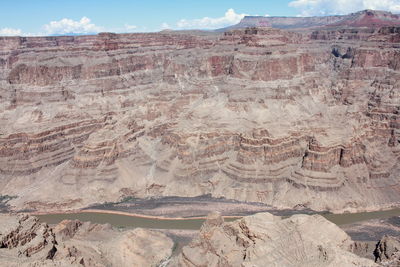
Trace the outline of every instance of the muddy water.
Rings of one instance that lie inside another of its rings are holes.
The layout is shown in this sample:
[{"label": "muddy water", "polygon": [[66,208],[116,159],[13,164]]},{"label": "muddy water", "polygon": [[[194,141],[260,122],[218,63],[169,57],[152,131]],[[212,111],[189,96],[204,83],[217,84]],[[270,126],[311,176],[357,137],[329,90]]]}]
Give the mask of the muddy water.
[{"label": "muddy water", "polygon": [[334,214],[322,214],[325,218],[329,220],[338,225],[341,225],[354,223],[372,219],[386,219],[391,217],[400,216],[400,208],[396,208],[396,209],[387,210],[383,211],[369,212],[354,213]]},{"label": "muddy water", "polygon": [[[160,229],[171,229],[194,230],[198,230],[205,220],[203,219],[190,219],[190,218],[182,220],[166,220],[164,219],[162,220],[150,218],[146,218],[116,214],[83,212],[84,213],[58,214],[36,215],[40,220],[49,224],[56,224],[66,219],[72,220],[89,221],[94,223],[98,223],[103,224],[108,223],[116,227],[134,228],[135,227],[147,228]],[[224,221],[233,221],[233,218],[229,218]]]},{"label": "muddy water", "polygon": [[[122,215],[103,213],[91,213],[87,212],[87,213],[56,214],[40,215],[38,216],[40,220],[49,224],[56,224],[66,219],[85,221],[90,221],[94,223],[99,223],[103,224],[108,223],[116,227],[120,227],[131,228],[136,227],[162,229],[175,229],[198,230],[204,221],[204,219],[190,219],[190,218],[182,220],[162,220],[150,218],[145,218]],[[338,225],[349,224],[371,219],[383,219],[395,216],[400,216],[400,209],[391,209],[393,210],[371,212],[367,212],[347,214],[320,214],[325,217],[325,218]],[[230,221],[234,220],[233,217],[225,220]]]}]

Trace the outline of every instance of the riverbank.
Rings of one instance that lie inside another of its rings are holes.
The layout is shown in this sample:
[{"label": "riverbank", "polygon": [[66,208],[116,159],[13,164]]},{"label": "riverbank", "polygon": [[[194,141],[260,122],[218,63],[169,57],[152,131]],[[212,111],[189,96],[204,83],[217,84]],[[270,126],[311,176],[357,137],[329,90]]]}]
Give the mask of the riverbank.
[{"label": "riverbank", "polygon": [[[198,233],[206,218],[205,217],[177,218],[169,218],[157,216],[142,215],[110,210],[101,210],[92,209],[88,210],[81,210],[74,212],[54,213],[50,214],[40,213],[31,214],[38,216],[41,222],[45,222],[51,225],[56,225],[65,220],[78,220],[84,222],[90,222],[98,224],[110,224],[115,229],[120,229],[120,231],[132,230],[134,228],[146,228],[155,230],[164,234],[171,238],[175,243],[174,255],[179,254],[184,246],[190,243]],[[363,246],[354,252],[364,257],[368,254],[371,256],[376,243],[386,235],[390,235],[396,237],[400,236],[400,209],[395,209],[377,212],[334,214],[320,214],[328,220],[334,223],[347,233],[353,240],[357,242],[357,246]],[[242,216],[224,216],[225,221],[234,221]]]},{"label": "riverbank", "polygon": [[190,197],[169,197],[142,199],[132,198],[123,199],[119,202],[94,205],[82,210],[109,210],[133,214],[139,214],[147,216],[163,217],[168,218],[203,218],[213,211],[218,211],[224,216],[244,216],[253,214],[259,212],[273,212],[277,209],[275,209],[262,203],[248,202],[243,202],[221,198],[214,198],[208,195],[202,195],[204,196]]},{"label": "riverbank", "polygon": [[[189,229],[194,230],[199,229],[206,217],[205,216],[187,217],[175,217],[171,218],[160,216],[147,215],[110,210],[86,209],[88,210],[83,210],[64,212],[48,212],[50,213],[35,212],[29,213],[32,215],[38,216],[41,220],[50,224],[56,224],[65,219],[86,221],[90,221],[96,223],[108,223],[116,227],[139,227],[148,228],[171,229]],[[400,208],[390,210],[370,212],[356,213],[332,214],[319,214],[339,226],[377,219],[387,219],[393,217],[400,216]],[[225,220],[230,221],[238,219],[242,217],[237,215],[227,215],[223,216]],[[302,214],[300,211],[292,211],[293,214]],[[287,217],[289,215],[281,214],[277,216]]]},{"label": "riverbank", "polygon": [[[87,213],[104,214],[109,214],[125,216],[132,217],[149,219],[160,220],[165,220],[169,221],[174,220],[178,221],[183,220],[205,220],[207,216],[189,217],[168,217],[149,215],[134,213],[125,212],[112,210],[90,209],[86,209],[82,210],[61,211],[43,212],[33,212],[27,213],[34,216],[52,215],[73,214],[83,214]],[[244,216],[226,215],[225,216],[221,216],[225,219],[238,219]]]},{"label": "riverbank", "polygon": [[301,208],[297,209],[276,209],[261,203],[243,202],[221,198],[213,198],[208,195],[194,197],[168,197],[144,199],[126,198],[119,202],[98,204],[87,208],[68,210],[32,211],[27,213],[38,216],[41,220],[50,224],[56,224],[64,219],[77,219],[83,221],[91,221],[97,223],[109,223],[114,226],[132,228],[139,227],[148,228],[198,230],[208,214],[212,211],[218,211],[226,220],[231,221],[246,216],[261,212],[268,212],[274,215],[286,217],[296,214],[320,214],[332,222],[340,226],[348,224],[352,224],[368,220],[389,218],[395,216],[400,216],[400,209],[387,207],[387,209],[377,211],[355,212],[337,213],[319,212]]},{"label": "riverbank", "polygon": [[6,209],[0,211],[4,213],[17,212],[22,212],[34,214],[77,213],[82,211],[95,212],[115,212],[115,214],[120,214],[130,216],[143,216],[144,218],[167,219],[175,218],[179,219],[194,218],[203,218],[213,211],[218,211],[224,216],[232,216],[239,217],[261,212],[268,212],[278,216],[289,216],[295,214],[354,214],[370,212],[378,212],[396,209],[400,204],[391,203],[390,205],[382,206],[373,206],[353,208],[347,208],[339,210],[312,210],[302,205],[297,205],[296,207],[288,208],[272,206],[257,202],[244,202],[222,198],[215,198],[209,195],[204,195],[193,197],[179,197],[175,196],[155,198],[135,198],[131,197],[125,198],[117,202],[109,202],[87,206],[68,207],[68,205],[39,205],[21,210],[16,209],[16,207],[10,206]]}]

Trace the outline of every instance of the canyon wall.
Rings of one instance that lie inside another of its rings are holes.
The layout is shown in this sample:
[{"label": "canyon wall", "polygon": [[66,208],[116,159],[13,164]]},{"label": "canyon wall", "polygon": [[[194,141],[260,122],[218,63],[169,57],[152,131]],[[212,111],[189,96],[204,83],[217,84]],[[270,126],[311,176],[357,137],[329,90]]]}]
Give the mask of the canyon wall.
[{"label": "canyon wall", "polygon": [[388,207],[399,203],[400,143],[400,30],[396,26],[373,29],[317,29],[299,32],[291,32],[268,28],[250,28],[219,33],[191,32],[169,32],[138,34],[118,34],[104,33],[94,36],[56,37],[0,37],[0,195],[17,196],[8,202],[12,209],[58,210],[87,207],[91,204],[116,201],[129,197],[195,196],[207,194],[216,197],[265,203],[277,208],[311,208],[317,210],[358,210]]}]

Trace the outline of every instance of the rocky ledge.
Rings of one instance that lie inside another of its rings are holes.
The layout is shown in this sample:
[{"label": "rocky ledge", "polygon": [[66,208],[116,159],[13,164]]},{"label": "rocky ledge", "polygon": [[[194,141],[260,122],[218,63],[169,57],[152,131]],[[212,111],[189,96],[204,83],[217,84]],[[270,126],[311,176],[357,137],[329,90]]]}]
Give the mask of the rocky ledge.
[{"label": "rocky ledge", "polygon": [[[64,221],[53,227],[40,222],[34,217],[15,215],[0,215],[0,266],[171,266],[194,267],[207,266],[216,267],[241,266],[294,266],[298,267],[323,266],[364,266],[397,266],[400,262],[399,258],[400,242],[398,238],[386,236],[372,246],[368,243],[355,242],[340,228],[318,215],[294,215],[288,218],[283,218],[267,213],[260,213],[231,222],[225,222],[219,213],[215,212],[210,214],[198,233],[190,243],[182,247],[161,231],[140,229],[128,230],[114,229],[110,226],[77,221]],[[174,251],[178,246],[180,251]]]},{"label": "rocky ledge", "polygon": [[355,244],[347,234],[335,225],[318,215],[295,215],[285,220],[267,213],[261,213],[226,224],[218,213],[209,214],[207,221],[202,227],[198,236],[187,246],[183,248],[182,252],[176,260],[177,265],[194,267],[201,266],[294,266],[376,266],[373,261],[359,257],[351,252]]},{"label": "rocky ledge", "polygon": [[52,228],[45,224],[39,222],[37,218],[28,216],[0,215],[0,266],[7,266],[97,266],[158,266],[171,256],[174,243],[170,238],[159,232],[137,228],[139,229],[121,231],[113,228],[109,225],[102,225],[76,221],[64,221]]},{"label": "rocky ledge", "polygon": [[375,250],[374,251],[375,260],[380,263],[384,266],[399,266],[400,264],[400,239],[388,236],[384,236],[378,243]]}]

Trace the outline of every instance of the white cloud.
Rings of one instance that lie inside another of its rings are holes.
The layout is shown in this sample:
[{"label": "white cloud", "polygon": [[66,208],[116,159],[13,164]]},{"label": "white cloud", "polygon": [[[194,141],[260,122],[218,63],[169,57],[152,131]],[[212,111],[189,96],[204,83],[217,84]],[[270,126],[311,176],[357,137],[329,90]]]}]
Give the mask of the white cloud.
[{"label": "white cloud", "polygon": [[44,29],[46,33],[46,34],[50,35],[59,34],[69,34],[71,33],[82,34],[97,33],[103,31],[104,31],[104,29],[92,23],[90,19],[86,17],[82,17],[79,21],[73,21],[75,20],[65,18],[58,21],[52,21],[48,24],[44,25]]},{"label": "white cloud", "polygon": [[171,28],[168,23],[164,22],[163,24],[162,22],[161,28],[162,30],[169,29]]},{"label": "white cloud", "polygon": [[125,23],[123,27],[113,28],[111,28],[104,30],[104,27],[103,30],[104,31],[119,33],[131,33],[138,32],[140,31],[139,27],[135,25],[126,24]]},{"label": "white cloud", "polygon": [[1,28],[0,31],[0,36],[15,36],[22,35],[22,31],[20,29],[6,28]]},{"label": "white cloud", "polygon": [[183,29],[209,29],[218,28],[226,26],[229,26],[238,23],[247,14],[238,14],[233,10],[235,9],[228,9],[224,16],[216,18],[205,17],[200,19],[194,19],[190,20],[182,19],[181,20],[177,22],[177,27]]},{"label": "white cloud", "polygon": [[126,24],[124,25],[126,30],[129,31],[133,31],[137,30],[138,27],[136,25],[132,25]]},{"label": "white cloud", "polygon": [[389,11],[396,13],[400,13],[400,0],[296,0],[289,3],[289,6],[298,9],[300,12],[300,16],[328,15],[335,14],[346,14],[366,9],[382,10]]},{"label": "white cloud", "polygon": [[37,36],[56,35],[79,34],[97,34],[95,33],[110,31],[108,32],[124,33],[144,31],[147,29],[145,28],[140,29],[137,25],[124,24],[123,26],[116,28],[107,28],[98,26],[93,23],[92,24],[90,19],[86,17],[82,17],[80,20],[76,21],[66,18],[62,19],[58,21],[52,21],[42,26],[42,31],[31,33],[33,32],[24,32],[20,29],[6,28],[0,28],[0,36]]}]

